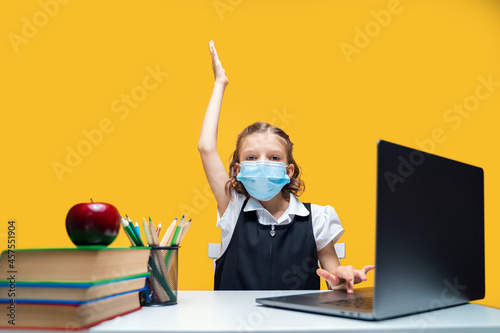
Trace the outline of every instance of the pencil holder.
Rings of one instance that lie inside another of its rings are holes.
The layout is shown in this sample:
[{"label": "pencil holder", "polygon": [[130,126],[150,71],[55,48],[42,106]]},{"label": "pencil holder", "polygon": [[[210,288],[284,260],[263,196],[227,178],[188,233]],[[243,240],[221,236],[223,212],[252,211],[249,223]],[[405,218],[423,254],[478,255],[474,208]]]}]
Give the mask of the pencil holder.
[{"label": "pencil holder", "polygon": [[142,306],[157,306],[177,304],[178,267],[178,246],[173,246],[169,247],[152,247],[148,263],[149,276],[146,280],[146,287],[144,291],[140,292],[140,301]]}]

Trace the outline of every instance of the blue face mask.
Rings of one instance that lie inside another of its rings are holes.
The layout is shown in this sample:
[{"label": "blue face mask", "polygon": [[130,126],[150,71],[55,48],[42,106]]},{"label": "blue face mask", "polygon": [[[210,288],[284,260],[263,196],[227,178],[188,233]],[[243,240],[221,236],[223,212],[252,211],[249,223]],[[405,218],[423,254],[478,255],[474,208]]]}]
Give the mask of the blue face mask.
[{"label": "blue face mask", "polygon": [[286,166],[283,162],[260,161],[244,161],[240,163],[241,169],[236,179],[242,183],[249,194],[256,199],[260,201],[267,201],[271,199],[279,193],[285,184],[291,183],[286,171]]}]

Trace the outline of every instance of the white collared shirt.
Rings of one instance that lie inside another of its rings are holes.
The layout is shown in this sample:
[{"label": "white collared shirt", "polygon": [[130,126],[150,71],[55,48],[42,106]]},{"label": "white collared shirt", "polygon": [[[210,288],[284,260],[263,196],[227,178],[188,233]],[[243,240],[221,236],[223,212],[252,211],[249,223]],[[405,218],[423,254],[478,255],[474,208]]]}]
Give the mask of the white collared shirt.
[{"label": "white collared shirt", "polygon": [[[318,251],[331,242],[336,243],[344,232],[338,216],[336,212],[332,206],[322,206],[311,203],[312,225],[313,231]],[[251,196],[244,208],[245,212],[252,211],[256,211],[259,223],[266,225],[275,224],[286,224],[291,222],[295,215],[304,216],[310,215],[304,204],[291,193],[288,207],[277,221],[259,202]],[[217,210],[217,226],[221,228],[221,255],[224,253],[228,246],[237,222],[241,209],[247,197],[232,190],[231,199],[227,208],[221,218]]]}]

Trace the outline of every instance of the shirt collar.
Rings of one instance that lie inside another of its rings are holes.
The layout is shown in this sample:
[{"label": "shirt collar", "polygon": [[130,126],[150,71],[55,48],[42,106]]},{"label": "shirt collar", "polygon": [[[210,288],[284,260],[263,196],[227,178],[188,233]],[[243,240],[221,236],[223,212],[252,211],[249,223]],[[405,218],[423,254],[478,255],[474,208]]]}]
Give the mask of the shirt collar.
[{"label": "shirt collar", "polygon": [[[309,212],[302,202],[295,197],[291,192],[290,194],[290,199],[288,207],[283,214],[283,215],[287,214],[293,216],[293,215],[304,216],[308,216]],[[247,203],[244,208],[244,212],[263,210],[266,210],[259,201],[252,197],[250,197]]]}]

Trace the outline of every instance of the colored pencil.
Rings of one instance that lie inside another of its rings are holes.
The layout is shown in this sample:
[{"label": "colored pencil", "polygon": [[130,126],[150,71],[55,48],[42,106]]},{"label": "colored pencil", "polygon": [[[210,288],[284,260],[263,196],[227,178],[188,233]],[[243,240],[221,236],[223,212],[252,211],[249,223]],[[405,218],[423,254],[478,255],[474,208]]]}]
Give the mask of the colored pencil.
[{"label": "colored pencil", "polygon": [[158,236],[157,236],[156,232],[156,228],[154,222],[150,219],[149,225],[149,229],[152,240],[153,247],[154,246],[158,246],[159,244]]},{"label": "colored pencil", "polygon": [[177,219],[178,218],[175,218],[167,229],[160,243],[160,246],[163,247],[167,246],[169,239],[170,239],[176,225]]}]

